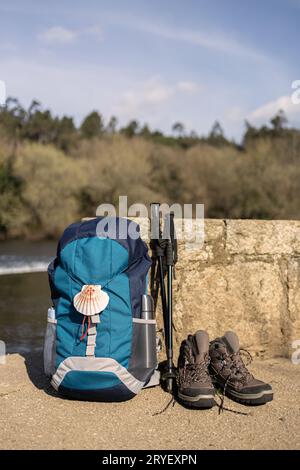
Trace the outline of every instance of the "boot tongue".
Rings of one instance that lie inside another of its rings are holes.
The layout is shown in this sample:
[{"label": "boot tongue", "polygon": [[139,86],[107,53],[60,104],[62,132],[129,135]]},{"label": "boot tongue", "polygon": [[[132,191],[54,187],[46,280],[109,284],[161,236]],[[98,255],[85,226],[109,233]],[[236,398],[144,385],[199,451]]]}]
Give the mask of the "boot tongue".
[{"label": "boot tongue", "polygon": [[227,331],[222,338],[225,343],[231,351],[234,354],[238,353],[240,349],[240,346],[238,337],[235,333],[231,331]]},{"label": "boot tongue", "polygon": [[209,337],[207,332],[206,331],[198,330],[194,335],[194,347],[195,363],[199,363],[203,361],[204,357],[208,352],[209,348]]}]

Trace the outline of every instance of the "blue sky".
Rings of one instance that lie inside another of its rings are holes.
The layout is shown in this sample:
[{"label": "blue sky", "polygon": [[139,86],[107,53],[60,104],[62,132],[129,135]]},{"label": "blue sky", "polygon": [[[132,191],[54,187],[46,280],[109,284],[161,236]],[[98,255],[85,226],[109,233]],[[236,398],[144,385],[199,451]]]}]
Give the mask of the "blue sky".
[{"label": "blue sky", "polygon": [[216,119],[220,120],[228,137],[240,138],[245,118],[257,125],[267,121],[280,107],[285,110],[292,125],[300,126],[300,105],[291,104],[291,83],[300,78],[300,0],[150,0],[72,1],[68,0],[32,1],[0,0],[0,79],[6,81],[7,94],[18,97],[25,106],[35,97],[56,114],[74,115],[77,123],[91,110],[98,109],[106,119],[117,114],[121,125],[134,118],[169,133],[174,122],[179,120],[185,124],[187,131],[194,130],[200,134],[207,133]]}]

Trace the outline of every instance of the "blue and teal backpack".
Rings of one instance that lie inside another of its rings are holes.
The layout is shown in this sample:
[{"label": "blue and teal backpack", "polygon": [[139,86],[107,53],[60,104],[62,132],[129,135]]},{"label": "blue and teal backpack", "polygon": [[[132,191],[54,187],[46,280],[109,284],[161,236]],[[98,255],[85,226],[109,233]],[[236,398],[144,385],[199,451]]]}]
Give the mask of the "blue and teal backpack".
[{"label": "blue and teal backpack", "polygon": [[[143,345],[145,328],[153,328],[153,339],[156,331],[155,319],[141,319],[141,309],[142,297],[147,291],[147,275],[151,264],[146,243],[140,237],[138,225],[126,219],[114,218],[105,218],[97,218],[70,225],[65,231],[59,241],[56,258],[49,266],[48,270],[53,306],[48,312],[48,320],[44,348],[44,359],[45,373],[51,377],[51,384],[58,391],[67,397],[84,400],[117,401],[127,400],[135,396],[153,377],[157,365],[156,358],[155,339],[150,357],[144,358]],[[121,225],[125,231],[125,236],[119,237],[119,229]],[[133,238],[130,233],[137,234]]]}]

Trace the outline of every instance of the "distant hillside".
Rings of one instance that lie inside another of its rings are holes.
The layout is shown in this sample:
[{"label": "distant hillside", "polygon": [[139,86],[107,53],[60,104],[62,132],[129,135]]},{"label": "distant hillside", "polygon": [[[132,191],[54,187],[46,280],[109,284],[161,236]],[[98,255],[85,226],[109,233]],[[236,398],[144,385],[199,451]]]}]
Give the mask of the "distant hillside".
[{"label": "distant hillside", "polygon": [[172,135],[166,136],[157,131],[151,131],[148,126],[132,121],[126,127],[118,129],[116,117],[111,118],[107,124],[96,111],[85,118],[79,129],[75,127],[71,117],[56,118],[34,101],[27,111],[15,100],[9,99],[5,107],[0,109],[0,237],[55,238],[66,225],[82,216],[94,216],[96,208],[102,202],[118,203],[118,195],[127,195],[129,204],[136,202],[149,203],[153,200],[187,203],[205,203],[205,217],[222,218],[300,218],[300,130],[288,128],[285,116],[280,112],[271,120],[270,125],[256,128],[247,123],[242,145],[238,145],[226,139],[219,123],[215,123],[209,136],[185,135],[184,126],[180,122],[174,123]]}]

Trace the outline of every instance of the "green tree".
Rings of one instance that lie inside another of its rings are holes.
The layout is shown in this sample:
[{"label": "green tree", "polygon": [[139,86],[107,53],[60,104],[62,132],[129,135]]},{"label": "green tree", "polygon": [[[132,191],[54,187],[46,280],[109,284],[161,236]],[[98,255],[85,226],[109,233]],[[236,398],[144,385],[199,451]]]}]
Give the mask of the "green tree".
[{"label": "green tree", "polygon": [[212,139],[216,139],[223,138],[224,136],[224,132],[222,127],[219,121],[215,121],[210,132],[209,137]]},{"label": "green tree", "polygon": [[26,112],[19,102],[16,98],[8,97],[4,106],[0,108],[0,125],[3,129],[5,133],[15,141],[18,141],[21,136],[25,122],[26,118]]},{"label": "green tree", "polygon": [[26,114],[26,120],[24,125],[23,136],[24,138],[44,144],[54,142],[57,134],[57,118],[54,118],[49,110],[42,111],[39,103],[35,101],[30,105],[29,109]]},{"label": "green tree", "polygon": [[182,137],[184,134],[185,129],[183,124],[182,123],[178,121],[179,122],[175,122],[172,127],[172,131],[179,137]]},{"label": "green tree", "polygon": [[129,122],[127,126],[121,129],[121,133],[125,135],[126,137],[130,138],[134,136],[138,133],[139,129],[139,124],[137,120],[133,120]]},{"label": "green tree", "polygon": [[223,129],[219,121],[215,121],[209,134],[208,139],[207,139],[210,144],[214,146],[221,146],[226,145],[229,143],[226,138],[225,138]]},{"label": "green tree", "polygon": [[87,138],[91,138],[99,136],[103,133],[104,127],[104,125],[102,117],[97,111],[93,111],[84,119],[81,125],[80,130],[83,137]]},{"label": "green tree", "polygon": [[73,118],[67,116],[63,116],[60,120],[57,121],[57,132],[55,142],[58,147],[62,150],[67,152],[74,146],[77,141],[77,130],[74,124]]},{"label": "green tree", "polygon": [[107,125],[106,130],[109,134],[115,134],[117,130],[118,119],[114,116],[112,116],[109,121]]},{"label": "green tree", "polygon": [[272,125],[273,129],[276,134],[278,134],[282,133],[288,122],[288,120],[283,110],[279,110],[277,114],[270,120],[270,122]]},{"label": "green tree", "polygon": [[40,102],[36,100],[32,100],[32,101],[27,111],[27,117],[30,116],[34,115],[35,113],[36,112],[41,110],[41,104]]},{"label": "green tree", "polygon": [[148,125],[146,124],[144,124],[144,125],[141,129],[139,134],[143,137],[146,138],[152,137],[151,136],[151,132]]},{"label": "green tree", "polygon": [[19,220],[20,219],[19,215],[23,209],[20,197],[20,184],[17,178],[13,174],[11,166],[8,161],[4,164],[0,164],[0,236],[6,236],[10,229],[18,224],[24,222]]}]

